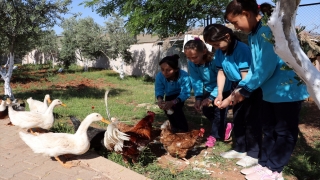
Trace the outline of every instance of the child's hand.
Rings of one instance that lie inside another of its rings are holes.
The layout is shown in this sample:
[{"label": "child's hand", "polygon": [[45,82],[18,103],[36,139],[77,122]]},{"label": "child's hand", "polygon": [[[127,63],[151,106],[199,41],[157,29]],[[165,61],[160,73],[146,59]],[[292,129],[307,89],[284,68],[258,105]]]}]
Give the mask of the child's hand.
[{"label": "child's hand", "polygon": [[214,101],[214,105],[219,107],[220,103],[221,104],[223,99],[222,95],[218,95],[215,99]]},{"label": "child's hand", "polygon": [[223,109],[229,106],[231,101],[233,100],[231,98],[227,98],[225,99],[219,104],[218,108]]},{"label": "child's hand", "polygon": [[241,102],[246,98],[240,94],[239,91],[240,90],[236,90],[232,92],[233,101],[233,105],[237,104],[237,103]]},{"label": "child's hand", "polygon": [[163,100],[159,100],[158,99],[157,104],[160,109],[163,109],[164,104]]},{"label": "child's hand", "polygon": [[164,110],[168,110],[175,104],[171,101],[166,101],[163,107]]},{"label": "child's hand", "polygon": [[195,105],[194,103],[194,108],[195,108],[197,112],[201,112],[201,100],[196,100]]},{"label": "child's hand", "polygon": [[207,98],[203,100],[201,104],[201,106],[210,106],[212,104],[212,100],[211,100],[208,98]]}]

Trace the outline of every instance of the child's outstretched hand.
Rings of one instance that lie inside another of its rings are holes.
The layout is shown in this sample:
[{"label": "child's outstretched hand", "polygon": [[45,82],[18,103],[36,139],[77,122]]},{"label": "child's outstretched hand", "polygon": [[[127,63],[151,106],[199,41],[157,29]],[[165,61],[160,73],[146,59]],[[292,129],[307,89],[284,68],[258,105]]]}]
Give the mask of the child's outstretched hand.
[{"label": "child's outstretched hand", "polygon": [[233,105],[237,104],[237,103],[241,102],[246,98],[240,94],[239,91],[241,89],[236,89],[236,90],[232,92],[231,96],[233,97]]},{"label": "child's outstretched hand", "polygon": [[158,99],[157,104],[161,110],[162,108],[163,110],[164,104],[163,100],[159,100]]},{"label": "child's outstretched hand", "polygon": [[229,106],[232,100],[231,96],[229,96],[229,97],[223,100],[218,106],[218,108],[223,109]]},{"label": "child's outstretched hand", "polygon": [[222,102],[223,98],[222,95],[218,95],[215,99],[214,101],[214,105],[218,107],[219,107],[219,106]]},{"label": "child's outstretched hand", "polygon": [[194,103],[194,108],[195,108],[197,112],[201,112],[201,100],[196,100],[195,105]]},{"label": "child's outstretched hand", "polygon": [[201,106],[210,106],[212,104],[212,100],[211,100],[208,98],[207,98],[203,100],[201,104]]}]

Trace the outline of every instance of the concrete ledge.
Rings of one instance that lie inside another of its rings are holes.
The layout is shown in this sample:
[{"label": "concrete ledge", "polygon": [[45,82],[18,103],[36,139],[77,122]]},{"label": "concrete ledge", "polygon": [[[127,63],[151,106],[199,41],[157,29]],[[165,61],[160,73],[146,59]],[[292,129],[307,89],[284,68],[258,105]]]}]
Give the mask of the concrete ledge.
[{"label": "concrete ledge", "polygon": [[80,160],[80,165],[88,167],[92,169],[113,180],[125,180],[129,179],[140,180],[152,180],[142,175],[131,170],[116,163],[98,155],[98,154],[93,151],[89,151],[83,155],[78,157],[78,160]]}]

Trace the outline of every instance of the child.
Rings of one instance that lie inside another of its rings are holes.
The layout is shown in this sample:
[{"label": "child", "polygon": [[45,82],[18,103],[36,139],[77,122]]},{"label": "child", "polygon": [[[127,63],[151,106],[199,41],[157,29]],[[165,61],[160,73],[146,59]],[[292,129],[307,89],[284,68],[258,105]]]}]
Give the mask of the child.
[{"label": "child", "polygon": [[[249,69],[252,59],[251,52],[248,46],[244,43],[240,42],[231,29],[221,24],[213,24],[206,26],[203,33],[205,42],[211,45],[216,49],[215,54],[215,61],[216,65],[219,70],[217,79],[218,85],[218,94],[213,103],[220,108],[224,108],[228,106],[232,100],[232,94],[223,101],[222,92],[224,86],[224,82],[226,78],[232,82],[235,88],[241,80],[245,78]],[[258,164],[258,157],[261,145],[262,134],[259,116],[259,109],[262,98],[262,92],[260,88],[254,90],[251,97],[233,106],[234,139],[233,150],[221,154],[222,157],[227,158],[243,158],[235,164],[246,167]]]},{"label": "child", "polygon": [[[263,100],[261,105],[263,138],[262,142],[261,155],[259,158],[258,165],[240,171],[245,174],[247,179],[279,179],[283,180],[282,171],[285,165],[287,165],[296,143],[298,135],[298,130],[299,116],[302,102],[308,95],[305,85],[297,86],[298,82],[294,79],[295,73],[291,70],[281,70],[281,67],[286,64],[275,54],[272,43],[266,39],[272,39],[272,33],[269,27],[262,25],[261,18],[256,0],[234,0],[229,3],[225,12],[225,18],[237,28],[249,34],[248,41],[252,51],[253,62],[245,79],[238,85],[239,91],[234,93],[234,102],[236,103],[244,99],[249,97],[252,92],[259,87],[263,90]],[[272,9],[271,5],[264,3],[260,7],[264,14]]]},{"label": "child", "polygon": [[[188,59],[188,68],[193,89],[196,100],[194,106],[196,110],[200,112],[202,110],[203,113],[212,124],[210,135],[207,139],[206,146],[210,147],[214,146],[217,139],[221,139],[224,140],[225,133],[226,119],[226,115],[227,109],[220,109],[212,103],[213,101],[218,94],[217,83],[217,71],[213,57],[213,53],[208,50],[204,42],[198,38],[194,40],[190,40],[185,44],[184,48],[184,52]],[[224,88],[222,92],[223,97],[227,97],[230,95],[231,83],[226,79]]]},{"label": "child", "polygon": [[[179,55],[176,54],[172,56],[167,56],[162,59],[159,63],[161,70],[156,76],[155,85],[155,94],[158,102],[158,106],[165,111],[170,123],[172,132],[174,133],[179,132],[188,132],[188,125],[183,110],[184,102],[190,97],[191,89],[191,85],[188,73],[186,71],[182,70],[178,67],[178,63]],[[163,100],[165,95],[165,102]]]}]

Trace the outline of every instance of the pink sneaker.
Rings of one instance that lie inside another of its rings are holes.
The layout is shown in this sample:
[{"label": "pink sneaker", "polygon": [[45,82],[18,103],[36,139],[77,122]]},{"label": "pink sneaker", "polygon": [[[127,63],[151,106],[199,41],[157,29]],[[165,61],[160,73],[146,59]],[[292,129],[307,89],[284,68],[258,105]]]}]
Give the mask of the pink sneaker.
[{"label": "pink sneaker", "polygon": [[209,136],[207,139],[206,146],[211,147],[213,147],[215,144],[216,140],[217,139],[212,136]]},{"label": "pink sneaker", "polygon": [[231,123],[227,123],[226,129],[225,132],[225,140],[224,138],[225,141],[229,139],[230,138],[233,127],[233,124]]}]

